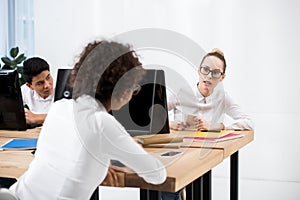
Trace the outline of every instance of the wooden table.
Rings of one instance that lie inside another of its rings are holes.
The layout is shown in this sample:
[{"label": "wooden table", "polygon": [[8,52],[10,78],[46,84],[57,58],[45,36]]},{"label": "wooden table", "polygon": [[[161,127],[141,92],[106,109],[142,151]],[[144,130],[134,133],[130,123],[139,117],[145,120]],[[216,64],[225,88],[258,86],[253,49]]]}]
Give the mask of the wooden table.
[{"label": "wooden table", "polygon": [[[238,171],[239,167],[238,166],[239,150],[245,146],[249,143],[254,140],[254,132],[252,131],[235,131],[235,133],[239,133],[244,135],[244,137],[226,141],[216,143],[202,142],[188,142],[186,146],[186,147],[193,148],[200,148],[219,149],[223,151],[223,159],[225,159],[230,156],[230,200],[238,200]],[[208,190],[211,191],[211,174],[210,173],[207,177],[205,184],[209,187]],[[209,192],[206,194],[208,195],[203,197],[203,199],[211,199],[211,192]],[[188,133],[180,133],[184,135]],[[189,199],[194,199],[192,198],[186,198]]]},{"label": "wooden table", "polygon": [[[184,139],[183,143],[181,144],[181,148],[196,149],[200,149],[201,153],[201,157],[208,158],[205,162],[209,162],[213,154],[217,151],[222,151],[222,161],[230,156],[230,200],[238,200],[238,164],[239,150],[245,146],[249,143],[254,140],[254,131],[236,131],[236,133],[244,134],[244,137],[226,141],[214,143],[208,142],[203,142],[195,141]],[[186,176],[192,175],[194,177],[188,181],[192,182],[185,182],[183,185],[186,184],[186,200],[192,200],[201,199],[210,200],[212,195],[211,194],[211,170],[213,167],[207,169],[205,165],[203,165],[203,171],[193,174],[194,171],[189,169],[189,170],[184,171]],[[161,199],[158,193],[152,190],[159,188],[161,190],[174,192],[181,188],[182,184],[181,186],[172,188],[173,189],[161,187],[162,185],[150,187],[146,184],[142,182],[139,182],[138,187],[142,188],[141,193],[141,199],[148,199],[150,200]],[[129,183],[132,181],[136,181],[136,178],[132,178],[131,176],[125,176],[125,186],[130,187],[135,187]],[[178,163],[179,166],[185,166],[186,162],[192,165],[198,160],[194,159],[189,160],[189,157],[185,158],[188,159]],[[172,134],[179,134],[182,136],[184,136],[192,133],[188,131],[181,131],[177,132],[173,131]],[[180,176],[178,173],[177,180],[175,177],[174,182],[180,182]],[[168,178],[172,174],[167,167],[168,174]],[[201,164],[197,167],[202,168]],[[137,183],[135,186],[137,187]]]},{"label": "wooden table", "polygon": [[[31,154],[32,150],[20,150],[15,151],[1,151],[0,154],[0,177],[14,178],[18,178],[19,177],[27,170],[29,165],[33,159],[34,157],[32,153]],[[26,131],[12,131],[0,130],[0,146],[7,142],[11,139],[16,138],[38,138],[40,130],[41,129],[30,129]]]},{"label": "wooden table", "polygon": [[32,129],[28,129],[25,131],[20,131],[4,130],[0,130],[0,138],[38,138],[39,135],[41,130],[41,127],[39,127]]},{"label": "wooden table", "polygon": [[[156,148],[144,148],[150,153],[157,157],[166,165],[167,175],[167,179],[163,184],[157,185],[148,184],[134,173],[131,172],[123,173],[118,177],[123,177],[123,181],[125,187],[137,187],[141,188],[140,199],[150,199],[152,200],[160,198],[158,191],[165,191],[174,192],[186,186],[187,196],[186,194],[187,200],[204,199],[211,199],[211,169],[220,163],[225,159],[230,156],[231,161],[230,168],[230,179],[231,183],[230,188],[230,200],[238,200],[238,151],[254,139],[253,131],[240,131],[239,133],[244,134],[244,137],[232,140],[217,143],[199,142],[185,142],[182,144],[180,149]],[[30,151],[2,151],[0,154],[0,176],[5,177],[12,177],[16,178],[23,174],[27,169],[33,157]],[[26,131],[0,131],[0,145],[12,138],[37,138],[41,129],[39,128]],[[160,156],[163,152],[174,151],[183,151],[182,155],[167,159]],[[183,131],[179,134],[185,134]]]},{"label": "wooden table", "polygon": [[[219,149],[223,151],[223,159],[225,159],[230,156],[230,200],[238,200],[238,174],[239,170],[238,163],[239,154],[239,150],[254,140],[254,132],[252,131],[236,131],[236,133],[239,133],[244,135],[244,137],[232,140],[222,142],[214,143],[211,144],[207,142],[193,142],[190,146],[190,148],[202,148]],[[209,191],[206,196],[204,194],[203,199],[211,199],[211,175],[207,175],[208,179],[205,179],[204,183],[209,188],[207,188]],[[190,199],[194,199],[192,198],[187,198]]]},{"label": "wooden table", "polygon": [[31,154],[32,150],[25,150],[27,151],[21,150],[23,151],[6,151],[0,152],[0,177],[14,178],[18,178],[19,177],[27,170],[29,165],[33,159],[34,157],[32,153]]},{"label": "wooden table", "polygon": [[[155,185],[147,183],[141,178],[134,173],[126,173],[125,176],[124,186],[129,187],[138,187],[144,189],[166,191],[173,192],[177,191],[192,182],[200,176],[208,171],[223,161],[223,151],[217,149],[212,151],[203,158],[202,153],[203,149],[199,148],[184,148],[173,150],[175,149],[161,149],[145,148],[148,152],[158,158],[166,166],[167,174],[167,178],[164,183],[159,185]],[[181,151],[182,154],[171,157],[161,157],[160,155],[164,153],[171,151]]]}]

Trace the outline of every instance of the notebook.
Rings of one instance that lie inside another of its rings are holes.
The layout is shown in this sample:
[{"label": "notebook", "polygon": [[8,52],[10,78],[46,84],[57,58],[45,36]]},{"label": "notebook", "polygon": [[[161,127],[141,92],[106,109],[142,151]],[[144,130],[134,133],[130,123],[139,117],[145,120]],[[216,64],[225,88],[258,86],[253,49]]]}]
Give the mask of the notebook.
[{"label": "notebook", "polygon": [[228,134],[224,136],[217,138],[210,138],[200,137],[194,138],[194,141],[198,141],[213,142],[218,142],[230,140],[243,137],[244,136],[243,134],[231,133],[229,134]]},{"label": "notebook", "polygon": [[219,142],[233,139],[240,138],[244,136],[243,134],[236,133],[235,134],[233,130],[223,130],[221,131],[205,131],[207,132],[198,131],[194,133],[184,137],[184,138],[189,139],[193,139],[194,141],[211,142]]},{"label": "notebook", "polygon": [[1,146],[0,147],[1,149],[6,150],[29,150],[36,149],[36,147],[38,139],[34,138],[35,139],[12,139],[10,140],[6,143]]},{"label": "notebook", "polygon": [[155,135],[139,136],[137,137],[137,141],[142,144],[144,145],[155,144],[161,144],[174,143],[178,143],[183,142],[183,137],[179,135],[175,134],[153,134]]},{"label": "notebook", "polygon": [[196,131],[186,136],[185,138],[205,138],[203,137],[208,138],[220,138],[232,133],[234,133],[234,130],[206,130],[204,131]]}]

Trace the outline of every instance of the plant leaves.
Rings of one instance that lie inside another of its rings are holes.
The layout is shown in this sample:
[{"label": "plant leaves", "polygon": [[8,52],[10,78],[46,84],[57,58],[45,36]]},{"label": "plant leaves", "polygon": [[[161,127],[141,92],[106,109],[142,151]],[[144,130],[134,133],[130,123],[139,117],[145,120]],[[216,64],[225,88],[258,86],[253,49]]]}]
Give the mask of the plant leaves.
[{"label": "plant leaves", "polygon": [[20,82],[24,83],[25,82],[23,76],[23,66],[17,66],[17,70],[20,76],[19,80],[20,78]]},{"label": "plant leaves", "polygon": [[17,71],[22,74],[23,72],[23,66],[17,66]]},{"label": "plant leaves", "polygon": [[25,60],[27,58],[24,56],[24,52],[23,54],[20,54],[15,60],[16,63],[19,64]]},{"label": "plant leaves", "polygon": [[10,53],[11,57],[14,58],[18,55],[19,51],[19,48],[17,47],[13,48],[11,48]]},{"label": "plant leaves", "polygon": [[1,58],[1,59],[5,65],[11,65],[12,64],[12,60],[6,56],[4,57]]},{"label": "plant leaves", "polygon": [[11,66],[14,70],[17,66],[17,64],[15,60],[14,60],[11,62]]}]

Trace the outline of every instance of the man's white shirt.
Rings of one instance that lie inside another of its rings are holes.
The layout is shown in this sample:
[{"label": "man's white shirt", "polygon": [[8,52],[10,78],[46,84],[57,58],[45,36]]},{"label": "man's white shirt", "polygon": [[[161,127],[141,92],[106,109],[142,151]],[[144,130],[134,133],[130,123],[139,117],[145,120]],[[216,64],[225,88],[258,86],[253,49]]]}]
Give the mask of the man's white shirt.
[{"label": "man's white shirt", "polygon": [[24,105],[27,104],[31,112],[35,113],[36,114],[47,114],[54,100],[54,93],[46,98],[45,99],[40,96],[36,91],[31,89],[26,85],[25,84],[21,86],[21,88],[23,103]]}]

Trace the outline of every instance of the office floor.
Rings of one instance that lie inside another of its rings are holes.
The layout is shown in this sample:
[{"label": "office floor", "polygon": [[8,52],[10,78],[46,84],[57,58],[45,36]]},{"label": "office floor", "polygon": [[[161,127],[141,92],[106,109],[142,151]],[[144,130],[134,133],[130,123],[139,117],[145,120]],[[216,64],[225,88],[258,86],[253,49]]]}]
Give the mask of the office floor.
[{"label": "office floor", "polygon": [[[285,199],[292,200],[300,200],[300,183],[294,182],[272,181],[264,180],[260,180],[240,179],[239,199],[244,200],[255,200],[253,199],[262,200],[281,200]],[[229,199],[229,179],[220,177],[214,177],[213,184],[213,200],[220,200]]]},{"label": "office floor", "polygon": [[[262,180],[258,180],[240,179],[239,199],[244,200],[255,200],[253,199],[262,200],[281,200],[285,199],[292,200],[300,200],[300,183],[294,182],[272,181]],[[139,200],[139,190],[135,188],[120,188],[100,187],[100,200],[117,200],[122,199],[135,200]],[[212,200],[224,200],[229,199],[229,179],[221,177],[213,177],[212,194]]]},{"label": "office floor", "polygon": [[99,190],[99,200],[118,200],[122,199],[127,200],[139,200],[139,189],[135,188],[120,188],[104,187],[100,187]]}]

